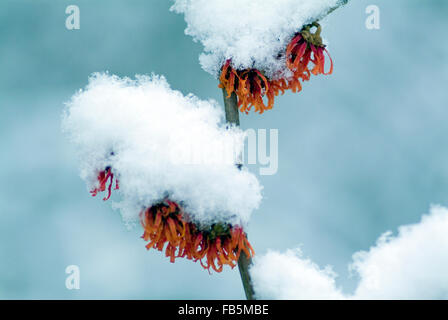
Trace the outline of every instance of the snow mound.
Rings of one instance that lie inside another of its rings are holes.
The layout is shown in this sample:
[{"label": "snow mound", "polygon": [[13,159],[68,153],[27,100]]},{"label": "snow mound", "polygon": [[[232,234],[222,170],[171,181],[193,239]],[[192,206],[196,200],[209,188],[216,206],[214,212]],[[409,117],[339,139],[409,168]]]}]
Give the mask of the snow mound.
[{"label": "snow mound", "polygon": [[63,129],[76,147],[80,164],[80,175],[85,180],[89,191],[98,187],[98,174],[109,166],[119,182],[119,192],[122,201],[113,205],[120,209],[125,221],[129,222],[136,221],[141,210],[158,203],[167,197],[181,204],[191,217],[201,223],[226,222],[238,224],[246,224],[252,212],[258,207],[261,200],[261,187],[256,177],[245,169],[239,170],[235,165],[235,156],[242,152],[245,134],[239,128],[226,128],[222,111],[215,101],[203,101],[192,95],[184,96],[179,92],[171,89],[163,76],[137,76],[135,80],[97,73],[92,75],[86,88],[73,96],[66,106],[63,118]]}]

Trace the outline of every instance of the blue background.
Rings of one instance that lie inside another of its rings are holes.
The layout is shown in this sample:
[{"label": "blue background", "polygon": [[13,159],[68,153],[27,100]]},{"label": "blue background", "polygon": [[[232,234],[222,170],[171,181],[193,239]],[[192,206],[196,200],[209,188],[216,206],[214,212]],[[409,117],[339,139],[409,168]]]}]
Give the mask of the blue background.
[{"label": "blue background", "polygon": [[[192,298],[245,298],[237,270],[226,270],[221,274],[210,275],[197,264],[182,259],[172,265],[161,253],[145,251],[140,228],[127,230],[119,214],[99,199],[90,196],[78,175],[76,159],[60,129],[61,112],[65,101],[87,82],[88,76],[94,71],[105,71],[125,77],[154,72],[166,76],[172,87],[186,94],[192,92],[202,98],[222,99],[216,80],[201,69],[197,59],[203,47],[184,34],[185,24],[182,16],[169,12],[170,0],[99,1],[1,0],[0,5],[0,298],[139,298],[147,299]],[[350,276],[347,267],[353,252],[371,247],[381,233],[418,220],[432,203],[448,205],[448,92],[448,49],[446,39],[448,28],[448,2],[440,0],[379,0],[373,1],[353,0],[348,6],[333,13],[324,23],[324,35],[335,63],[333,76],[313,78],[299,95],[288,93],[277,99],[275,109],[261,116],[254,114],[241,117],[242,128],[279,128],[279,170],[276,175],[259,177],[265,188],[262,206],[254,215],[248,230],[250,239],[258,254],[263,254],[268,248],[283,250],[301,245],[305,255],[322,266],[330,264],[339,275],[337,282],[348,293],[352,291],[357,279]],[[65,27],[65,8],[72,3],[78,5],[81,12],[81,29],[69,31]],[[366,6],[375,3],[381,10],[381,30],[366,30]],[[67,290],[65,268],[72,264],[79,265],[81,272],[81,290]]]}]

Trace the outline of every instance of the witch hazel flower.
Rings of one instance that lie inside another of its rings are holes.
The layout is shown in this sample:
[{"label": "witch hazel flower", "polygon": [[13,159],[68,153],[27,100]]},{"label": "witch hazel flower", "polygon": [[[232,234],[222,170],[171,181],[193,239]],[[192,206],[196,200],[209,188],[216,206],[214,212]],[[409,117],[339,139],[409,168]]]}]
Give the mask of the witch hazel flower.
[{"label": "witch hazel flower", "polygon": [[242,250],[249,257],[254,256],[254,251],[247,238],[242,227],[226,223],[217,223],[207,226],[199,225],[191,221],[180,205],[166,198],[164,201],[147,209],[143,210],[140,214],[142,225],[144,229],[143,239],[149,243],[146,246],[147,250],[154,249],[161,251],[165,250],[165,254],[173,264],[176,258],[186,258],[190,260],[199,261],[203,268],[210,271],[210,268],[218,273],[222,271],[224,265],[228,265],[233,269],[236,265]]},{"label": "witch hazel flower", "polygon": [[[111,167],[106,167],[105,169],[99,172],[97,177],[98,181],[98,186],[93,188],[94,189],[89,192],[95,197],[99,192],[105,192],[107,187],[107,196],[103,198],[104,202],[110,198],[112,190],[112,186],[114,181],[114,175],[112,171]],[[115,186],[114,190],[118,190],[119,188],[119,184],[118,179],[115,179]]]},{"label": "witch hazel flower", "polygon": [[225,89],[228,98],[233,94],[237,95],[239,111],[248,113],[252,110],[260,114],[273,108],[276,96],[288,90],[295,92],[302,91],[302,82],[310,80],[311,75],[327,75],[333,73],[333,61],[329,58],[330,65],[326,71],[326,59],[325,54],[329,56],[321,37],[321,27],[317,22],[336,8],[346,3],[348,0],[279,0],[275,1],[253,0],[176,0],[171,10],[184,14],[188,26],[184,33],[192,36],[195,41],[200,41],[204,47],[204,52],[200,57],[201,66],[219,79],[219,87]]},{"label": "witch hazel flower", "polygon": [[119,208],[126,223],[131,224],[141,224],[146,248],[161,251],[173,262],[178,258],[185,258],[199,263],[209,271],[221,272],[226,264],[233,269],[242,251],[250,258],[254,253],[244,230],[253,211],[258,208],[261,198],[261,187],[256,177],[246,169],[239,169],[234,162],[204,163],[197,164],[180,162],[186,147],[201,151],[206,155],[222,146],[232,146],[232,152],[242,153],[245,133],[236,127],[228,128],[223,120],[224,114],[215,101],[202,101],[193,95],[186,96],[170,88],[164,77],[156,76],[137,76],[135,80],[102,74],[94,74],[85,89],[75,94],[67,104],[62,125],[78,153],[81,176],[85,181],[92,197],[105,192],[104,200],[110,199],[112,191],[116,191],[119,202],[113,202],[113,207]]},{"label": "witch hazel flower", "polygon": [[[322,42],[321,33],[321,26],[316,22],[304,27],[301,32],[295,35],[287,47],[286,52],[286,62],[288,67],[294,74],[295,79],[309,80],[310,75],[310,71],[308,67],[311,61],[315,66],[311,71],[312,75],[317,75],[321,74],[326,75],[332,74],[333,70],[333,62],[325,46]],[[329,72],[325,72],[325,52],[328,56],[331,64]],[[315,33],[313,33],[309,30],[313,27],[317,27]]]},{"label": "witch hazel flower", "polygon": [[[310,80],[310,74],[317,75],[321,74],[326,75],[332,74],[333,70],[333,62],[322,42],[321,34],[321,26],[315,22],[306,26],[299,32],[294,37],[288,45],[285,53],[279,56],[286,55],[286,65],[291,72],[275,79],[269,79],[264,75],[262,71],[256,69],[234,70],[231,59],[227,60],[223,67],[219,78],[220,82],[219,87],[225,89],[229,98],[234,91],[238,98],[238,104],[240,111],[248,114],[253,106],[255,111],[261,114],[266,110],[272,109],[274,105],[275,96],[282,94],[288,89],[295,93],[302,91],[302,86],[300,81],[306,81]],[[325,73],[325,57],[324,52],[328,54],[331,64],[329,71]],[[311,27],[316,27],[317,29],[315,33],[310,32]],[[315,66],[310,70],[311,64]]]}]

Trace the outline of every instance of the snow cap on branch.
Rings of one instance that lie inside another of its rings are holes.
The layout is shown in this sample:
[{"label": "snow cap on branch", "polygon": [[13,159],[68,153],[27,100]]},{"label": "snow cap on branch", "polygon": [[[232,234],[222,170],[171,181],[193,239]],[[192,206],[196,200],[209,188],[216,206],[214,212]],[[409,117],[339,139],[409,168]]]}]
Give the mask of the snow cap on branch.
[{"label": "snow cap on branch", "polygon": [[448,208],[434,206],[429,215],[424,215],[419,223],[400,227],[397,235],[393,237],[389,231],[382,235],[374,246],[367,251],[355,253],[350,268],[358,274],[360,279],[354,294],[342,294],[335,284],[335,275],[329,267],[322,269],[309,260],[302,257],[300,251],[296,252],[289,250],[285,253],[269,252],[263,256],[255,257],[254,264],[251,270],[255,291],[259,298],[268,299],[444,299],[448,299]]},{"label": "snow cap on branch", "polygon": [[175,0],[172,10],[178,13],[183,13],[188,26],[185,33],[193,37],[195,41],[200,41],[204,47],[204,52],[200,57],[200,61],[204,70],[216,76],[219,74],[220,69],[229,58],[235,69],[247,69],[254,68],[262,71],[271,79],[282,77],[284,73],[288,73],[285,62],[285,57],[279,57],[293,37],[303,26],[311,23],[325,16],[329,10],[346,1],[338,0],[225,0]]},{"label": "snow cap on branch", "polygon": [[184,96],[179,92],[171,89],[163,76],[137,76],[135,80],[102,74],[93,74],[86,88],[73,96],[66,106],[63,122],[63,127],[75,145],[79,154],[81,177],[86,181],[89,191],[98,188],[98,174],[108,167],[120,184],[118,192],[123,200],[115,206],[120,207],[124,220],[137,221],[141,210],[159,203],[166,198],[181,204],[192,219],[201,223],[226,222],[244,225],[261,200],[261,187],[256,177],[246,170],[238,170],[233,155],[240,154],[243,148],[244,132],[236,128],[227,129],[223,121],[223,113],[215,101],[203,101],[192,95]]}]

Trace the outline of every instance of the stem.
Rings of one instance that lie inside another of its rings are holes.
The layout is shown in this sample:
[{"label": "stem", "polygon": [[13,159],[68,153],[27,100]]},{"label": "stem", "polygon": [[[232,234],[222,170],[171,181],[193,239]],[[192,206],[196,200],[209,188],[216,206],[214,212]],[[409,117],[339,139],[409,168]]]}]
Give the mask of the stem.
[{"label": "stem", "polygon": [[237,97],[235,93],[233,92],[229,98],[228,97],[227,92],[225,88],[223,88],[223,95],[224,99],[225,111],[226,120],[228,124],[232,124],[238,126],[240,126],[239,115],[239,111],[237,103]]},{"label": "stem", "polygon": [[[252,259],[246,255],[244,251],[241,251],[238,261],[238,266],[242,282],[247,300],[255,300],[254,295],[254,291],[249,271],[249,268],[252,263]],[[237,103],[237,96],[233,92],[229,98],[227,94],[226,89],[223,89],[223,93],[225,109],[226,120],[228,124],[239,126],[240,125],[239,118],[239,111]]]},{"label": "stem", "polygon": [[347,4],[349,0],[340,0],[338,4],[334,7],[330,8],[319,20],[323,18],[331,13],[337,9]]},{"label": "stem", "polygon": [[247,301],[248,300],[256,300],[254,296],[255,294],[253,287],[252,282],[249,271],[249,268],[252,264],[252,259],[246,255],[245,251],[241,251],[240,256],[238,260],[238,266],[245,293]]}]

